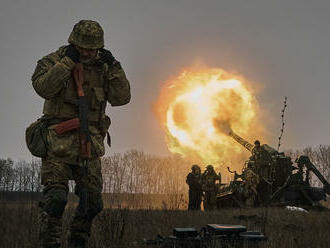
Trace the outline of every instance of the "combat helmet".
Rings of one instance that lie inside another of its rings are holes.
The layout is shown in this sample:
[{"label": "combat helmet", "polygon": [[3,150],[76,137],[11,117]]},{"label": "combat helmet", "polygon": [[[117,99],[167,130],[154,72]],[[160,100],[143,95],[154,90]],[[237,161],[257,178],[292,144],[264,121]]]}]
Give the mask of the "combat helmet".
[{"label": "combat helmet", "polygon": [[210,164],[206,166],[206,169],[214,169],[213,165]]},{"label": "combat helmet", "polygon": [[195,165],[192,165],[191,169],[193,170],[196,169],[200,170],[200,168],[197,164],[193,164]]},{"label": "combat helmet", "polygon": [[68,43],[87,49],[96,49],[103,48],[104,46],[104,33],[102,28],[98,22],[90,20],[82,20],[80,21],[74,25],[73,29],[68,39]]}]

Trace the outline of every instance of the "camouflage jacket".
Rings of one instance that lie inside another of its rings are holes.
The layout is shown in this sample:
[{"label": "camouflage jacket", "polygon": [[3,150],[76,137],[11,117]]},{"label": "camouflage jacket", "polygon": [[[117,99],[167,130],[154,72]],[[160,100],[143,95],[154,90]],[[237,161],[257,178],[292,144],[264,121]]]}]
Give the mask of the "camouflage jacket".
[{"label": "camouflage jacket", "polygon": [[194,173],[190,173],[187,175],[186,182],[189,186],[189,190],[191,191],[202,192],[201,177],[201,175],[193,174]]},{"label": "camouflage jacket", "polygon": [[202,175],[203,189],[206,191],[213,191],[217,190],[216,181],[220,181],[218,182],[221,183],[221,177],[219,173],[219,175],[215,173],[215,171],[211,172],[213,173],[204,172]]},{"label": "camouflage jacket", "polygon": [[[92,157],[98,157],[103,156],[105,151],[103,141],[105,135],[110,125],[110,119],[105,113],[106,103],[108,102],[113,106],[118,106],[126,104],[130,101],[130,85],[119,62],[114,60],[112,64],[102,63],[98,54],[94,60],[84,65],[84,79],[83,86],[84,92],[87,97],[89,106],[88,119],[92,142]],[[65,56],[67,46],[63,46],[56,51],[44,57],[38,61],[36,68],[32,76],[32,83],[34,88],[38,95],[45,99],[43,110],[43,114],[52,120],[62,121],[78,117],[79,116],[78,97],[74,81],[72,75],[72,70],[75,64],[71,59]],[[77,129],[61,135],[57,135],[54,130],[54,125],[50,125],[47,139],[48,143],[48,152],[47,156],[55,157],[70,163],[76,163],[79,156],[79,133]]]}]

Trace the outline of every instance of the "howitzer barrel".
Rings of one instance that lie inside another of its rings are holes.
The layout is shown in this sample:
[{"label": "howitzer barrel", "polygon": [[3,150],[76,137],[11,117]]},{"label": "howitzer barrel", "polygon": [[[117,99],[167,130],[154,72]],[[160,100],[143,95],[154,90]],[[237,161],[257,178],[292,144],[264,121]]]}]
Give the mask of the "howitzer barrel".
[{"label": "howitzer barrel", "polygon": [[254,147],[254,145],[253,145],[241,137],[236,134],[232,131],[230,131],[229,133],[229,137],[230,136],[235,140],[249,151],[252,152],[252,150]]}]

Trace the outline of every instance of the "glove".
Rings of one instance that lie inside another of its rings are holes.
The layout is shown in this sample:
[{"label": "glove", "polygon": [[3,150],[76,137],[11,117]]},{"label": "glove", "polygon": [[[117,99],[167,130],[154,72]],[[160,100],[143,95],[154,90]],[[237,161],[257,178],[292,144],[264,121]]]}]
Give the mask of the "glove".
[{"label": "glove", "polygon": [[114,64],[116,61],[111,52],[107,50],[102,48],[101,50],[100,48],[100,60],[104,63],[108,64],[110,66],[114,65]]},{"label": "glove", "polygon": [[70,44],[67,48],[65,54],[65,56],[69,57],[74,63],[78,63],[80,58],[80,54],[78,50],[73,46],[75,45]]}]

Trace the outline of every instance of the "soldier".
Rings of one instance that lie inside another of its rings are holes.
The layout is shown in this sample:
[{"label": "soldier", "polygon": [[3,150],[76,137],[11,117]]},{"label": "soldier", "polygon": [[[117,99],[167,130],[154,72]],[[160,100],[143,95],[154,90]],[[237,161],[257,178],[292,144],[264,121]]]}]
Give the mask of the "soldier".
[{"label": "soldier", "polygon": [[200,210],[201,208],[202,194],[201,175],[201,171],[199,166],[197,165],[193,165],[191,169],[192,170],[187,176],[186,182],[189,186],[189,199],[188,210]]},{"label": "soldier", "polygon": [[267,180],[270,180],[271,166],[272,162],[272,158],[270,154],[265,150],[264,146],[262,146],[261,147],[259,139],[254,142],[255,146],[252,150],[252,155],[251,159],[254,163],[254,171],[263,178]]},{"label": "soldier", "polygon": [[262,148],[259,140],[255,140],[253,149],[252,150],[252,154],[254,159],[260,159],[262,155]]},{"label": "soldier", "polygon": [[255,145],[252,150],[252,158],[255,160],[261,161],[265,163],[266,164],[270,164],[272,161],[272,159],[269,153],[265,150],[264,145],[262,146],[260,145],[260,141],[258,140],[257,139],[254,143]]},{"label": "soldier", "polygon": [[253,172],[253,170],[248,168],[248,169],[245,170],[244,175],[245,179],[244,188],[244,193],[246,201],[245,202],[247,207],[254,207],[257,202],[259,194],[258,193],[258,186],[260,183],[260,178],[257,174]]},{"label": "soldier", "polygon": [[216,181],[219,181],[219,184],[221,184],[221,176],[220,172],[218,176],[214,170],[214,168],[212,165],[208,165],[205,171],[202,175],[203,187],[203,191],[205,192],[204,199],[204,209],[207,210],[214,210],[216,206],[216,195],[218,190],[217,186]]},{"label": "soldier", "polygon": [[[103,209],[102,192],[101,156],[105,154],[104,139],[110,124],[110,119],[105,113],[107,101],[113,106],[118,106],[126,104],[130,101],[130,85],[120,64],[112,55],[110,51],[104,49],[104,34],[101,26],[97,22],[89,20],[80,20],[74,27],[68,39],[69,45],[63,46],[39,60],[32,78],[32,84],[38,95],[45,99],[43,113],[49,124],[47,138],[48,145],[47,155],[42,159],[41,176],[44,200],[40,205],[42,210],[41,215],[42,220],[40,234],[41,247],[54,248],[61,247],[60,241],[61,233],[61,219],[67,202],[68,186],[68,180],[76,180],[75,194],[79,197],[79,203],[70,226],[69,248],[82,248],[87,247],[92,222],[95,216]],[[83,92],[87,99],[88,113],[87,117],[88,123],[87,133],[90,146],[86,146],[88,158],[82,160],[79,127],[66,127],[66,121],[79,117],[80,106],[78,103],[77,80],[73,75],[73,71],[80,66],[80,79],[84,78],[82,84]],[[62,133],[58,128],[61,124],[69,130]],[[83,166],[82,161],[87,162],[87,167]]]}]

